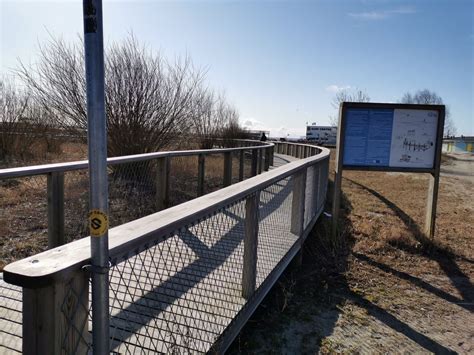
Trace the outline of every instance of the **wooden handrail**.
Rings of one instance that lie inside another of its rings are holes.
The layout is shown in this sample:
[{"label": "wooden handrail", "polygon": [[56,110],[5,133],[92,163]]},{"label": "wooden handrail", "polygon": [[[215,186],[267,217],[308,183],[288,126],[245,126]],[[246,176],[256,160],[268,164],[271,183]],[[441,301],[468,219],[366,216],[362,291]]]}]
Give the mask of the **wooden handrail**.
[{"label": "wooden handrail", "polygon": [[[310,146],[319,150],[319,154],[290,163],[265,173],[187,202],[110,229],[109,234],[109,252],[112,259],[131,251],[136,251],[147,246],[147,244],[160,239],[164,240],[168,238],[170,234],[183,226],[196,222],[223,208],[239,201],[277,182],[321,161],[329,158],[330,151],[326,148]],[[90,261],[90,241],[88,237],[9,264],[4,269],[4,278],[6,282],[28,288],[44,287],[54,282],[65,280]]]}]

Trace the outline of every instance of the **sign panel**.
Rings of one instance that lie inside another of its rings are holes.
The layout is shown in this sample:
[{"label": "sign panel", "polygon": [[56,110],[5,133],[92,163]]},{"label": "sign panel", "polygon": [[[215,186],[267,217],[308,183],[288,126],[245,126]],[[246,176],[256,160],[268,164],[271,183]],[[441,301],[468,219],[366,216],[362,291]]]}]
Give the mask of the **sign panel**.
[{"label": "sign panel", "polygon": [[439,110],[372,107],[348,107],[345,112],[344,125],[344,133],[343,166],[359,166],[399,168],[421,168],[430,169],[434,168],[435,162],[439,114]]}]

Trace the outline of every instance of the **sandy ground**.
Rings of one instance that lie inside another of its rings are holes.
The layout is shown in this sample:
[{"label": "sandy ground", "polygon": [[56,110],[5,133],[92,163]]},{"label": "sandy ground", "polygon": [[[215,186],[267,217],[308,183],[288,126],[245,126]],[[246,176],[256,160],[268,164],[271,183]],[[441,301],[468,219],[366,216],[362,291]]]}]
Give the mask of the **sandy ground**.
[{"label": "sandy ground", "polygon": [[460,179],[464,179],[473,183],[474,183],[474,155],[462,155],[459,154],[455,155],[448,155],[451,159],[449,164],[442,166],[441,171],[441,176],[455,177]]}]

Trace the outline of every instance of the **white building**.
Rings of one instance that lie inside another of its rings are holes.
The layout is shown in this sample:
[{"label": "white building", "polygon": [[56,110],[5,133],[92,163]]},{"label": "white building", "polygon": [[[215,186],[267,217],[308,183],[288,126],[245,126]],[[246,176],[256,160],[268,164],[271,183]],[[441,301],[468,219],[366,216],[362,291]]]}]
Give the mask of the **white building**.
[{"label": "white building", "polygon": [[307,141],[311,141],[315,142],[319,144],[334,145],[336,144],[337,131],[337,127],[329,126],[318,126],[314,124],[312,125],[307,125],[306,136]]}]

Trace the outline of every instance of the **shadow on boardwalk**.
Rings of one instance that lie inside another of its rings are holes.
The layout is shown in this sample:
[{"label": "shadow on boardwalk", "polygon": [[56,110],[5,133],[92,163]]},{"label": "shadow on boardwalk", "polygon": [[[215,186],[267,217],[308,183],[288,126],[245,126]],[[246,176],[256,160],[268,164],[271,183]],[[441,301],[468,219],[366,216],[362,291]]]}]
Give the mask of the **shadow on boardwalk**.
[{"label": "shadow on boardwalk", "polygon": [[[219,298],[207,300],[197,300],[194,305],[195,309],[185,309],[189,314],[176,314],[169,308],[198,284],[204,281],[215,281],[214,287],[230,287],[217,279],[209,279],[210,275],[223,267],[226,262],[236,266],[235,259],[237,250],[242,248],[245,224],[243,208],[230,208],[213,217],[220,220],[215,224],[209,222],[204,224],[205,231],[204,236],[194,234],[190,227],[181,231],[176,235],[197,258],[186,265],[182,260],[184,266],[170,272],[169,277],[150,290],[138,290],[128,287],[127,291],[133,298],[136,291],[141,296],[122,308],[111,317],[112,334],[114,341],[113,347],[128,350],[128,347],[136,346],[153,351],[160,351],[159,343],[167,342],[172,349],[173,343],[178,344],[177,351],[187,348],[189,344],[180,343],[179,337],[188,337],[190,342],[195,342],[194,350],[204,351],[210,347],[215,340],[213,333],[221,333],[228,324],[222,321],[213,321],[211,316],[206,320],[213,329],[199,329],[195,318],[210,316],[199,307],[214,302],[219,302]],[[260,222],[278,211],[288,199],[292,190],[292,181],[289,179],[272,185],[264,191],[265,197],[260,199]],[[144,268],[137,264],[138,271],[131,267],[124,267],[119,273],[123,280],[119,281],[123,285],[127,284],[127,279],[133,279],[134,274],[138,274],[138,278],[161,267],[173,269],[165,263],[175,264],[176,260],[168,259],[164,262],[152,260]],[[161,329],[156,325],[152,335],[145,325],[156,324],[156,319],[163,319],[165,311],[173,318],[185,315],[184,327],[196,329],[192,335],[186,335],[166,324],[167,329]],[[230,301],[236,294],[230,294],[228,304],[221,300],[220,308],[235,307],[235,302]],[[229,322],[232,311],[227,310],[214,319],[229,317]],[[187,258],[182,247],[177,252],[176,258]],[[228,290],[222,290],[220,295],[225,301]],[[166,301],[160,302],[160,295],[166,295]],[[209,335],[201,336],[207,331],[212,331]],[[147,260],[144,258],[140,260],[144,265]],[[168,351],[167,344],[161,351]],[[232,270],[235,276],[240,270]],[[259,239],[267,237],[259,234]],[[236,296],[241,299],[239,291]],[[131,272],[132,276],[124,275]],[[113,296],[118,296],[117,290]],[[207,296],[212,295],[211,290]]]},{"label": "shadow on boardwalk", "polygon": [[[340,239],[336,242],[329,240],[330,219],[320,221],[306,243],[302,266],[294,266],[284,274],[231,347],[230,354],[247,354],[259,352],[284,353],[385,352],[389,351],[428,352],[446,354],[473,350],[469,341],[469,325],[472,321],[473,303],[473,287],[468,277],[456,263],[457,256],[424,237],[414,220],[395,204],[376,191],[356,182],[351,182],[381,201],[402,220],[423,247],[415,249],[405,242],[392,246],[404,252],[435,261],[445,274],[444,278],[454,286],[454,293],[439,285],[437,277],[433,282],[374,259],[367,253],[354,251],[356,241],[352,236],[356,227],[352,225],[349,216],[353,208],[346,195],[342,196],[342,210],[340,224],[345,226]],[[473,262],[464,258],[467,263]]]}]

